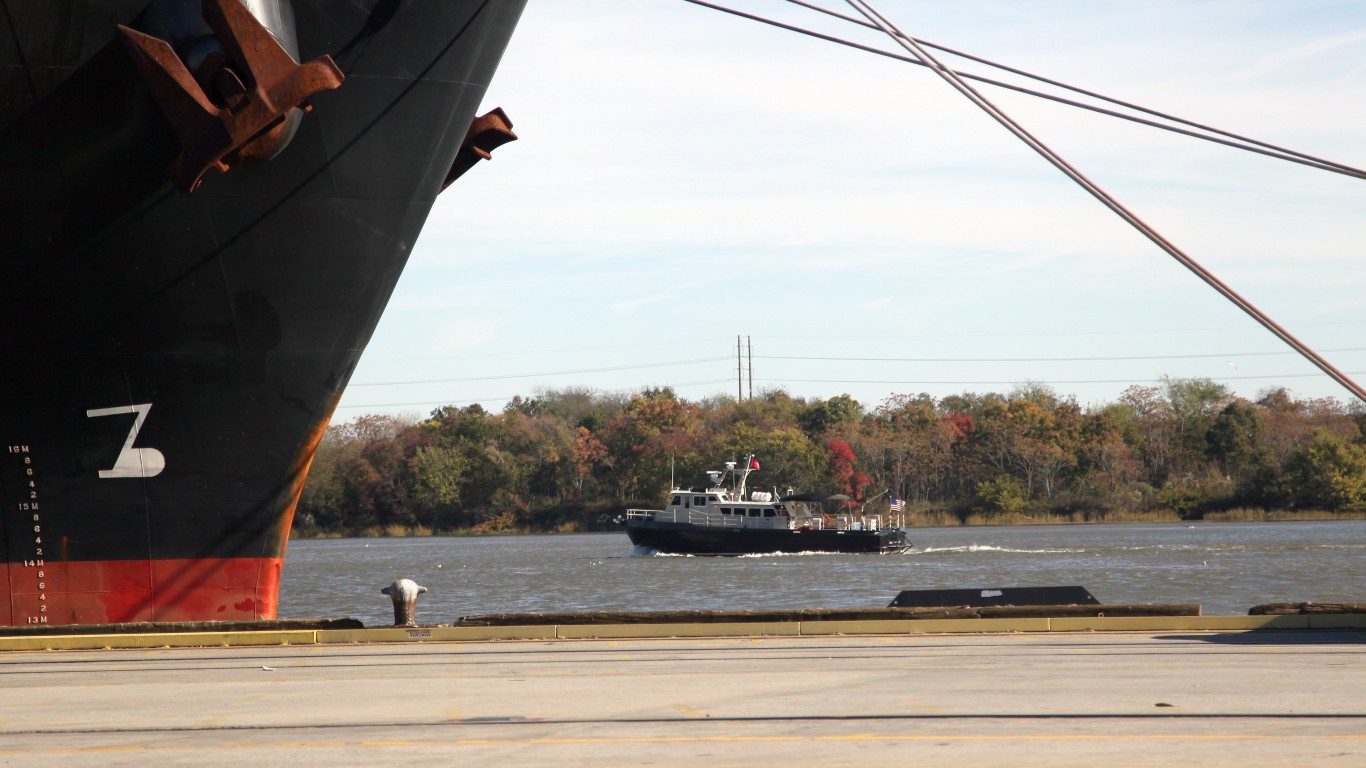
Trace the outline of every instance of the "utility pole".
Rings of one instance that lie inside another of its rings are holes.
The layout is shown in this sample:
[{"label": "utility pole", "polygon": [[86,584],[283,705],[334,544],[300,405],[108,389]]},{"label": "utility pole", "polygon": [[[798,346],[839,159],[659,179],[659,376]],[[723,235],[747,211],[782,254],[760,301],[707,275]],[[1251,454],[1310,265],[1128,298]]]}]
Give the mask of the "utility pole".
[{"label": "utility pole", "polygon": [[743,401],[743,374],[741,348],[741,337],[738,333],[736,346],[737,352],[737,402]]},{"label": "utility pole", "polygon": [[748,356],[749,380],[749,384],[748,399],[753,400],[753,376],[752,337],[746,336]]}]

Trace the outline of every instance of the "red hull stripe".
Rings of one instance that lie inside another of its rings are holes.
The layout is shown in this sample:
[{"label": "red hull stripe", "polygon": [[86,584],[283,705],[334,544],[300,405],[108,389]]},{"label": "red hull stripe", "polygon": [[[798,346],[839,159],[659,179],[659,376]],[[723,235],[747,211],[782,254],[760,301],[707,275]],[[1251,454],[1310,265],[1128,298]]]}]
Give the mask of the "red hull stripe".
[{"label": "red hull stripe", "polygon": [[0,622],[18,626],[84,624],[275,619],[278,606],[278,588],[283,558],[210,558],[206,559],[90,561],[80,562],[29,561],[0,564],[0,583],[9,587],[0,597]]}]

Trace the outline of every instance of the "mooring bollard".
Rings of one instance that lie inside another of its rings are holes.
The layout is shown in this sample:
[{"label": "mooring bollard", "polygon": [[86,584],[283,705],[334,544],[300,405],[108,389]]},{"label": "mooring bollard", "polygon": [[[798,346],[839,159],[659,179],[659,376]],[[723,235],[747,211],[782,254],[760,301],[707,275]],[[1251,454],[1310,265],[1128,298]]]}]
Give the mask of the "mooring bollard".
[{"label": "mooring bollard", "polygon": [[389,595],[393,604],[395,617],[394,626],[416,626],[416,606],[417,596],[428,591],[426,587],[420,586],[413,580],[406,578],[400,578],[381,590],[382,594]]}]

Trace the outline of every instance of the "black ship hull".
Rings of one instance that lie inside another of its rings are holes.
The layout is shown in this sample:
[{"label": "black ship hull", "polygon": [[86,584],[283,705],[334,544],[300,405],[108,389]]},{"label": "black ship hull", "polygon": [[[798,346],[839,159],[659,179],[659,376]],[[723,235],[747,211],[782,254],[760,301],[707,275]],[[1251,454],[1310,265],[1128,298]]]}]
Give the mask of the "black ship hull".
[{"label": "black ship hull", "polygon": [[166,177],[180,147],[152,93],[116,38],[115,24],[138,25],[148,1],[10,3],[0,51],[0,226],[10,242],[0,250],[0,579],[0,625],[263,619],[276,617],[278,583],[294,509],[316,446],[379,318],[460,147],[525,0],[292,0],[300,61],[330,54],[346,79],[340,88],[316,94],[284,152],[258,166],[208,174],[194,192],[179,192]]},{"label": "black ship hull", "polygon": [[634,545],[670,554],[703,555],[788,554],[815,552],[861,554],[895,554],[908,550],[911,545],[903,529],[888,529],[870,531],[817,529],[767,529],[707,526],[648,520],[631,520],[626,523],[626,532]]}]

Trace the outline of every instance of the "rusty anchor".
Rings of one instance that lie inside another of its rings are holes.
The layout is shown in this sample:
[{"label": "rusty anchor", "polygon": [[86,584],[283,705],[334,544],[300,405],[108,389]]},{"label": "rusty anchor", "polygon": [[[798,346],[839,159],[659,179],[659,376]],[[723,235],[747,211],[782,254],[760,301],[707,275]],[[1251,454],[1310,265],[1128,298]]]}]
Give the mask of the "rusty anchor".
[{"label": "rusty anchor", "polygon": [[442,192],[481,160],[489,160],[493,151],[499,147],[518,138],[512,130],[512,123],[502,108],[496,108],[491,111],[474,119],[467,133],[441,188]]},{"label": "rusty anchor", "polygon": [[330,57],[325,55],[302,65],[295,61],[268,30],[237,0],[203,0],[203,16],[228,55],[224,66],[211,78],[218,104],[209,97],[168,42],[120,25],[121,38],[183,146],[170,172],[171,181],[184,192],[194,191],[211,168],[223,173],[231,168],[253,165],[274,156],[288,139],[287,121],[293,109],[309,110],[306,99],[322,91],[338,88],[345,77]]}]

